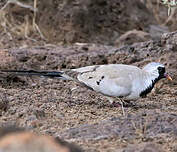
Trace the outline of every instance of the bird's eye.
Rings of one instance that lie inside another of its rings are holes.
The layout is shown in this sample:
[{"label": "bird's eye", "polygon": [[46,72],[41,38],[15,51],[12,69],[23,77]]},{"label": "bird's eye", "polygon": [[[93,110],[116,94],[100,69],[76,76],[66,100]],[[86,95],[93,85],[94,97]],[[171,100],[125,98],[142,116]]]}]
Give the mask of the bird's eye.
[{"label": "bird's eye", "polygon": [[165,73],[165,67],[158,67],[159,74],[160,73]]}]

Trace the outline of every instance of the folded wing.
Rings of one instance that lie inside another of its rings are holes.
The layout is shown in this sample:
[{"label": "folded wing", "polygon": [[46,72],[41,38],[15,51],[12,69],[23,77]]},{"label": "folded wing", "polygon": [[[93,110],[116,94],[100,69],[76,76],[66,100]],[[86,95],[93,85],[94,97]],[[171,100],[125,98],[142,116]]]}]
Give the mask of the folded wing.
[{"label": "folded wing", "polygon": [[78,80],[82,83],[96,91],[108,96],[114,96],[119,97],[124,96],[124,97],[129,95],[131,92],[132,85],[132,81],[136,72],[142,70],[137,67],[133,66],[118,64],[111,64],[107,65],[101,65],[91,66],[75,69],[72,70],[75,71],[79,73],[77,77]]}]

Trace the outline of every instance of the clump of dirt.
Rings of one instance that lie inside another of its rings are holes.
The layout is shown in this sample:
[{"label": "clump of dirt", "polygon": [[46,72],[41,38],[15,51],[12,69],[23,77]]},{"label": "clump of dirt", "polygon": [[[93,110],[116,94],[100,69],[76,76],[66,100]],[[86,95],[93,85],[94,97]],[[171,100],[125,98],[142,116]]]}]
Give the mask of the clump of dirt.
[{"label": "clump of dirt", "polygon": [[45,150],[47,152],[52,152],[50,151],[57,152],[80,152],[84,151],[77,146],[60,139],[61,138],[53,138],[49,136],[44,135],[40,135],[32,133],[28,131],[26,131],[22,128],[17,128],[14,126],[10,126],[12,127],[1,127],[0,130],[0,147],[1,151],[16,152],[20,152],[24,151],[28,152],[35,151],[37,152]]}]

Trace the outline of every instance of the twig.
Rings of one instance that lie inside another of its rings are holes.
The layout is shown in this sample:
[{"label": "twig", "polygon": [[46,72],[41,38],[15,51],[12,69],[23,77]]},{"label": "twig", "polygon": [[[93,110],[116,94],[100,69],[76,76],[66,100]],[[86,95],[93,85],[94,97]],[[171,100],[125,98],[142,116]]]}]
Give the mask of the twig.
[{"label": "twig", "polygon": [[163,22],[163,25],[167,25],[169,21],[171,21],[173,18],[175,14],[176,7],[172,8],[171,7],[171,11],[170,15],[165,22],[164,24]]},{"label": "twig", "polygon": [[[0,10],[3,14],[5,12],[4,10],[6,9],[9,4],[15,4],[21,7],[29,9],[33,11],[34,12],[32,24],[33,24],[33,30],[36,30],[39,34],[41,38],[46,40],[44,36],[40,30],[40,29],[36,23],[36,18],[38,9],[37,8],[37,0],[34,0],[34,2],[33,6],[22,3],[17,0],[8,0],[7,2]],[[29,23],[28,19],[25,18],[26,23],[25,30],[25,38],[29,39],[33,41],[38,41],[34,39],[28,37]],[[2,25],[4,27],[5,31],[7,31],[6,28],[7,25],[12,27],[11,24],[9,24],[7,19],[6,18],[4,14],[3,16],[4,22],[4,26]]]},{"label": "twig", "polygon": [[11,3],[11,4],[15,4],[21,7],[30,9],[31,10],[34,12],[37,12],[37,8],[31,7],[33,6],[27,5],[22,3],[17,0],[8,0],[6,4],[0,9],[3,10]]},{"label": "twig", "polygon": [[[36,12],[34,10],[33,23],[33,28],[36,29],[39,33],[41,38],[46,40],[46,39],[42,33],[39,27],[36,23]],[[37,7],[37,0],[34,0],[34,9],[38,8]]]},{"label": "twig", "polygon": [[175,0],[169,0],[171,1],[167,0],[162,0],[162,3],[168,7],[168,16],[170,16],[171,12],[171,8],[173,7],[177,7],[177,1]]},{"label": "twig", "polygon": [[26,25],[25,26],[25,38],[33,41],[37,42],[37,40],[33,39],[29,37],[28,38],[29,25],[29,17],[27,16],[25,16]]}]

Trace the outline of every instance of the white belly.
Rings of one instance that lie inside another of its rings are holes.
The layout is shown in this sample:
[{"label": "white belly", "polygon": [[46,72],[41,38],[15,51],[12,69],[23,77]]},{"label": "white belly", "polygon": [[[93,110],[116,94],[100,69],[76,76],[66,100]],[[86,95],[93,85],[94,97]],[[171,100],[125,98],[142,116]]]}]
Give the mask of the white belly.
[{"label": "white belly", "polygon": [[[107,80],[109,79],[104,79],[100,84],[99,88],[99,92],[103,94],[108,96],[119,97],[121,96],[122,97],[129,95],[131,91],[131,88],[124,87],[119,85],[118,86],[116,82],[115,84],[115,80],[109,80],[111,79]],[[119,81],[120,83],[120,80]]]}]

